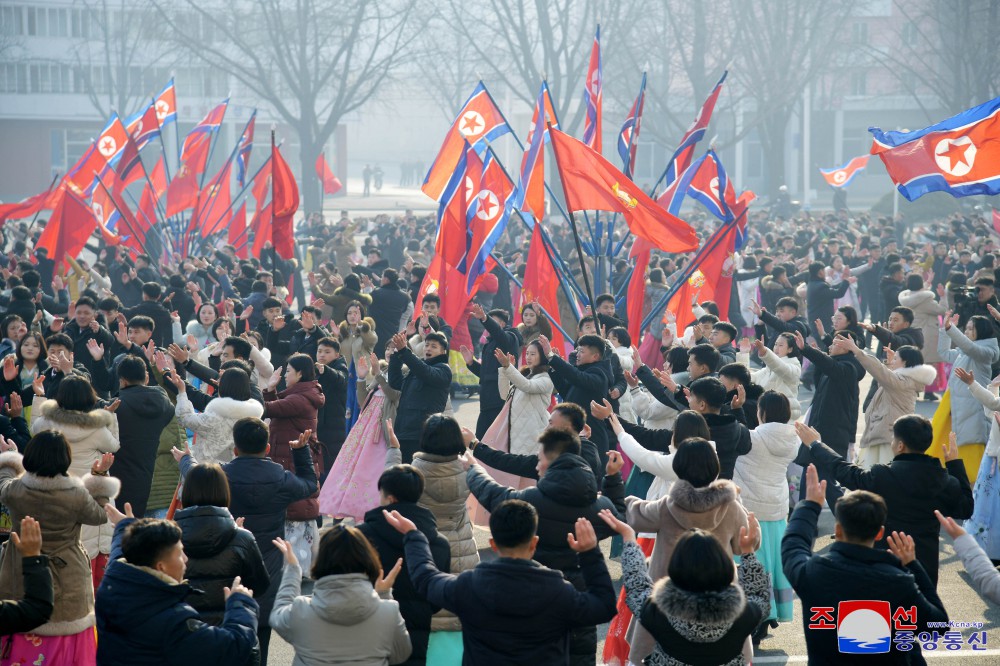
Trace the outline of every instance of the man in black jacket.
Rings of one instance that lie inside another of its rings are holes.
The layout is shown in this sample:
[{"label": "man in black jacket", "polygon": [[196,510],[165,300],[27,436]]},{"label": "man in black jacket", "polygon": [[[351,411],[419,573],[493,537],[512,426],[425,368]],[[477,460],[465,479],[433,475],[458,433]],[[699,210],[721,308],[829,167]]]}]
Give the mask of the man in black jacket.
[{"label": "man in black jacket", "polygon": [[515,329],[509,326],[510,315],[506,310],[494,309],[486,313],[480,304],[474,302],[471,307],[471,314],[482,322],[489,339],[483,347],[479,371],[480,387],[480,410],[476,428],[476,438],[481,438],[493,423],[503,408],[506,397],[499,394],[498,379],[500,365],[495,356],[496,349],[518,358],[522,341],[521,334]]},{"label": "man in black jacket", "polygon": [[317,346],[319,340],[329,335],[318,323],[323,313],[318,307],[306,305],[301,310],[298,329],[292,335],[289,341],[288,357],[296,353],[304,353],[316,361]]},{"label": "man in black jacket", "polygon": [[[97,310],[96,305],[90,297],[82,296],[77,300],[73,319],[64,326],[62,333],[66,334],[72,341],[75,349],[80,349],[79,361],[93,377],[99,374],[102,369],[94,370],[97,364],[105,365],[105,360],[111,355],[110,351],[115,342],[114,338],[109,329],[101,325],[96,317]],[[92,353],[82,353],[89,348],[90,340],[94,340],[94,344],[103,347],[105,354],[99,359],[95,359]],[[94,386],[100,396],[106,398],[108,393],[104,386]]]},{"label": "man in black jacket", "polygon": [[[633,351],[633,364],[635,376],[639,379],[653,397],[663,404],[678,411],[689,409],[685,386],[678,387],[670,373],[663,371],[654,371],[644,364],[637,351]],[[717,349],[708,343],[702,343],[688,349],[688,364],[689,384],[701,378],[717,376],[716,371],[720,366],[722,356]]]},{"label": "man in black jacket", "polygon": [[[401,444],[402,462],[407,463],[412,461],[413,454],[417,452],[424,423],[429,415],[441,412],[445,409],[449,395],[452,375],[448,362],[448,341],[442,333],[434,332],[426,336],[424,342],[424,360],[419,359],[409,348],[405,333],[397,333],[392,339],[392,344],[396,350],[390,357],[388,371],[388,382],[393,389],[401,391],[394,428]],[[404,377],[402,370],[404,364],[409,368],[409,374]]]},{"label": "man in black jacket", "polygon": [[[860,400],[859,385],[866,372],[851,352],[844,345],[832,344],[829,354],[807,345],[801,333],[796,333],[796,344],[803,356],[815,365],[817,381],[814,397],[809,410],[807,425],[817,430],[825,443],[842,457],[847,458],[849,446],[856,438],[859,404]],[[821,466],[819,470],[820,479],[831,480],[827,488],[827,502],[833,512],[841,492],[833,481],[829,470]],[[807,447],[801,447],[796,462],[804,467],[811,461]],[[851,336],[859,347],[864,343],[851,331],[838,331],[834,339],[845,336]],[[800,498],[805,496],[805,480],[803,472],[800,485]]]},{"label": "man in black jacket", "polygon": [[[852,464],[821,442],[817,431],[801,423],[795,423],[797,433],[819,467],[826,467],[841,485],[852,490],[868,490],[881,496],[887,505],[888,515],[885,524],[887,533],[898,531],[908,533],[915,540],[917,557],[936,588],[938,576],[940,525],[934,513],[935,509],[958,520],[970,518],[973,511],[973,492],[954,439],[944,451],[945,469],[936,458],[925,454],[933,441],[933,432],[930,421],[919,415],[912,414],[898,418],[893,425],[893,460],[888,464],[876,464],[867,470]],[[877,548],[886,547],[884,541],[878,541]]]},{"label": "man in black jacket", "polygon": [[[904,534],[889,539],[892,554],[874,546],[885,534],[886,504],[878,495],[862,490],[849,492],[836,506],[835,542],[825,554],[813,554],[818,520],[827,491],[825,482],[819,481],[815,466],[809,465],[806,471],[805,500],[800,502],[791,517],[781,544],[781,561],[785,575],[802,602],[802,621],[810,664],[821,666],[838,666],[845,663],[912,664],[923,663],[916,636],[927,629],[928,623],[947,622],[948,616],[931,580],[915,556],[914,540]],[[844,639],[838,637],[838,614],[841,602],[865,600],[887,601],[890,621],[873,626],[870,621],[866,624],[868,643],[878,641],[887,654],[850,658],[841,653]],[[914,649],[913,653],[900,651],[893,639],[902,638],[905,630],[910,639],[904,643]]]},{"label": "man in black jacket", "polygon": [[276,368],[283,366],[289,355],[290,344],[292,337],[301,326],[291,314],[284,314],[281,302],[277,299],[265,299],[263,303],[263,317],[256,329],[264,341],[264,346],[270,350],[272,365]]},{"label": "man in black jacket", "polygon": [[764,331],[756,330],[758,337],[763,334],[765,338],[765,344],[771,349],[779,333],[787,332],[792,333],[799,332],[804,336],[809,336],[811,330],[804,317],[798,314],[799,304],[793,297],[782,297],[777,302],[774,316],[755,301],[751,301],[751,309],[764,325]]},{"label": "man in black jacket", "polygon": [[607,394],[611,383],[612,374],[610,364],[604,357],[606,346],[603,339],[595,335],[582,335],[577,342],[575,367],[553,353],[549,340],[544,335],[539,338],[545,356],[548,360],[549,372],[556,390],[562,397],[564,401],[578,404],[588,415],[587,419],[593,441],[597,446],[602,463],[606,463],[609,441],[607,430],[603,422],[589,415],[590,402],[603,400]]},{"label": "man in black jacket", "polygon": [[406,325],[405,316],[407,312],[412,313],[412,304],[408,294],[402,291],[398,286],[399,278],[398,273],[395,269],[387,268],[382,272],[381,285],[370,293],[372,301],[368,309],[368,314],[375,322],[375,328],[378,338],[374,351],[378,358],[383,358],[386,344],[391,340],[392,336],[404,329]]},{"label": "man in black jacket", "polygon": [[[378,480],[381,504],[365,514],[364,521],[358,528],[377,551],[385,569],[404,557],[404,536],[386,521],[385,512],[395,512],[412,522],[428,543],[433,565],[440,572],[450,571],[450,548],[448,540],[437,532],[435,517],[429,510],[417,504],[424,490],[424,477],[420,471],[411,465],[395,465],[386,468]],[[393,586],[393,599],[397,602],[409,633],[413,651],[403,666],[421,666],[425,663],[432,616],[439,608],[417,592],[411,579],[408,567],[403,567]]]},{"label": "man in black jacket", "polygon": [[[458,576],[442,573],[434,566],[426,538],[413,522],[396,512],[386,512],[386,520],[404,535],[405,563],[417,591],[431,602],[454,612],[462,622],[465,651],[464,664],[566,664],[573,655],[571,631],[609,621],[615,614],[614,590],[592,524],[582,517],[569,526],[574,535],[561,534],[561,539],[578,559],[584,590],[569,584],[559,572],[540,563],[535,551],[541,537],[536,534],[540,517],[530,504],[510,499],[496,506],[490,517],[491,546],[500,558],[482,563]],[[590,646],[589,663],[594,664],[596,646]],[[586,663],[582,658],[572,663]]]},{"label": "man in black jacket", "polygon": [[[271,581],[280,581],[284,564],[283,554],[272,544],[275,538],[284,536],[285,514],[289,505],[312,495],[318,489],[317,480],[308,445],[313,432],[306,430],[296,442],[290,442],[295,470],[294,474],[267,457],[270,450],[268,426],[259,419],[245,418],[236,422],[233,431],[236,458],[222,466],[229,482],[231,493],[230,512],[245,519],[244,527],[254,534]],[[260,605],[260,620],[257,633],[261,652],[261,663],[266,663],[271,630],[269,618],[279,586],[272,583],[266,592],[255,599]],[[180,451],[175,448],[172,452],[180,464],[182,478],[196,462],[188,451]]]},{"label": "man in black jacket", "polygon": [[118,496],[120,506],[129,501],[137,518],[144,516],[152,482],[161,433],[174,417],[175,409],[163,388],[156,386],[148,386],[148,377],[145,364],[136,356],[128,356],[119,363],[117,375],[120,385],[118,396],[120,403],[116,410],[121,448],[116,454],[114,466],[110,473],[121,481],[121,490]]},{"label": "man in black jacket", "polygon": [[[912,326],[914,319],[914,313],[910,308],[897,305],[891,309],[886,327],[876,323],[859,322],[859,326],[876,338],[879,342],[876,353],[877,358],[884,360],[886,345],[896,350],[905,345],[909,345],[922,350],[924,345],[923,329]],[[863,405],[863,410],[867,409],[878,388],[878,382],[873,378],[869,391]]]},{"label": "man in black jacket", "polygon": [[[579,438],[566,431],[548,428],[538,437],[542,450],[539,460],[539,481],[536,487],[516,490],[497,484],[478,464],[470,467],[467,476],[470,491],[487,511],[494,512],[505,500],[520,499],[534,506],[538,513],[541,528],[538,534],[538,549],[533,556],[541,564],[559,571],[581,591],[586,590],[586,581],[582,575],[578,556],[567,544],[566,535],[581,518],[591,521],[596,527],[598,538],[610,538],[614,533],[597,515],[605,508],[618,515],[624,515],[624,488],[620,473],[623,462],[620,453],[610,452],[601,495],[586,462],[579,456],[568,451],[579,446]],[[595,664],[596,631],[594,626],[584,626],[573,630],[570,640],[571,664]]]},{"label": "man in black jacket", "polygon": [[345,361],[340,354],[340,343],[332,337],[324,337],[318,342],[317,351],[316,376],[325,397],[325,401],[318,414],[317,423],[317,436],[321,444],[323,455],[323,472],[320,479],[322,485],[333,466],[346,437],[346,420],[348,381],[349,371]]},{"label": "man in black jacket", "polygon": [[[818,319],[823,322],[832,321],[835,300],[844,296],[852,284],[858,280],[853,275],[844,279],[836,286],[829,285],[826,281],[825,265],[819,261],[810,263],[808,268],[809,278],[807,285],[806,303],[808,311],[808,321],[813,322]],[[811,335],[817,340],[821,337],[813,324],[810,328]]]},{"label": "man in black jacket", "polygon": [[137,316],[147,316],[154,322],[153,339],[156,347],[165,348],[173,341],[171,313],[159,302],[162,292],[162,288],[160,284],[153,282],[142,284],[142,302],[138,305],[125,311],[126,317],[130,319]]}]

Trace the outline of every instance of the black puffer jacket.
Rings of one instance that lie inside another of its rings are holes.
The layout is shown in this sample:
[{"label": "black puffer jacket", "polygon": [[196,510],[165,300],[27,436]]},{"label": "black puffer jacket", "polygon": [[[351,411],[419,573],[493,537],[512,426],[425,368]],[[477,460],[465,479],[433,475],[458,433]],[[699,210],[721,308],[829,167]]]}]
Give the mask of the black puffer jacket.
[{"label": "black puffer jacket", "polygon": [[368,309],[368,314],[375,322],[375,329],[378,339],[375,348],[375,353],[381,358],[384,354],[385,346],[393,336],[400,331],[400,323],[403,315],[411,304],[409,294],[400,290],[397,284],[381,285],[371,293],[371,304]]},{"label": "black puffer jacket", "polygon": [[739,422],[733,414],[715,414],[707,413],[703,415],[708,425],[712,439],[715,443],[720,463],[720,471],[719,478],[726,479],[732,479],[737,457],[750,452],[751,448],[750,434],[747,426]]},{"label": "black puffer jacket", "polygon": [[[443,411],[447,403],[452,375],[448,362],[448,354],[442,354],[427,360],[417,358],[407,346],[390,357],[388,372],[388,382],[391,387],[401,392],[394,429],[400,441],[416,441],[420,438],[424,422],[429,415]],[[416,450],[408,451],[403,450],[404,462],[409,462]],[[402,370],[404,364],[409,368],[409,374],[404,377]]]},{"label": "black puffer jacket", "polygon": [[346,406],[349,371],[345,359],[341,357],[326,367],[322,373],[315,375],[325,397],[324,406],[318,411],[317,426],[317,436],[323,447],[325,457],[329,456],[330,460],[324,460],[324,468],[329,471],[346,437]]},{"label": "black puffer jacket", "polygon": [[488,315],[483,325],[488,335],[488,339],[482,350],[479,376],[480,380],[480,402],[482,410],[498,409],[503,407],[506,397],[500,395],[498,386],[499,364],[494,354],[498,348],[506,354],[511,354],[518,358],[523,340],[520,333],[517,329],[509,327],[503,327]]},{"label": "black puffer jacket", "polygon": [[174,417],[175,409],[163,388],[156,386],[128,386],[120,390],[118,398],[121,402],[116,412],[119,429],[119,437],[122,447],[116,454],[114,467],[110,473],[121,481],[121,490],[118,496],[121,507],[126,502],[131,503],[135,517],[144,516],[150,492],[162,432]]},{"label": "black puffer jacket", "polygon": [[601,402],[607,395],[613,380],[613,373],[610,362],[605,359],[592,363],[575,366],[556,356],[549,358],[549,373],[554,385],[562,400],[580,405],[587,415],[587,422],[591,429],[591,439],[597,445],[602,461],[606,458],[609,442],[606,428],[602,420],[591,415],[590,401]]},{"label": "black puffer jacket", "polygon": [[820,432],[823,442],[840,452],[846,453],[849,442],[855,441],[858,417],[859,401],[859,383],[866,373],[864,369],[852,354],[828,355],[807,345],[802,351],[803,356],[815,364],[817,381],[815,394],[809,413],[808,425],[815,428]]},{"label": "black puffer jacket", "polygon": [[[399,558],[404,556],[403,535],[386,523],[382,510],[395,510],[413,522],[417,528],[427,539],[436,568],[443,573],[448,573],[450,569],[451,553],[448,539],[437,532],[435,518],[429,510],[414,503],[400,502],[374,508],[365,514],[364,521],[358,528],[377,550],[384,570],[391,569]],[[404,565],[393,587],[393,599],[397,602],[409,633],[413,650],[409,659],[405,664],[423,664],[426,658],[432,615],[439,609],[431,604],[415,590],[409,574],[408,567]]]},{"label": "black puffer jacket", "polygon": [[[847,292],[851,285],[845,280],[835,287],[830,286],[824,279],[812,279],[808,281],[806,299],[808,311],[808,322],[814,322],[819,318],[824,324],[831,321],[834,313],[834,303],[837,298],[842,298]],[[817,337],[814,324],[810,323],[809,328]]]},{"label": "black puffer jacket", "polygon": [[202,620],[212,625],[221,625],[225,610],[224,587],[230,587],[235,576],[240,576],[242,584],[251,589],[257,598],[267,591],[270,581],[254,536],[248,531],[238,527],[228,509],[214,506],[192,506],[176,512],[175,521],[182,530],[182,543],[188,559],[186,574],[189,585],[205,594],[192,596],[187,600],[199,613]]}]

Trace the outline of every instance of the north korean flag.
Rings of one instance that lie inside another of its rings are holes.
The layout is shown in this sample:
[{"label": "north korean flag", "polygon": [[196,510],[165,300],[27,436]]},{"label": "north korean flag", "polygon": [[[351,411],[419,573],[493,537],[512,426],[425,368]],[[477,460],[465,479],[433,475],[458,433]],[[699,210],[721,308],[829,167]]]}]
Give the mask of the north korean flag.
[{"label": "north korean flag", "polygon": [[874,138],[871,153],[879,155],[898,190],[903,196],[912,201],[929,192],[942,191],[957,197],[976,195],[994,195],[1000,192],[1000,97],[923,129],[911,132],[901,131],[884,132],[878,128],[869,128]]},{"label": "north korean flag", "polygon": [[155,105],[151,102],[144,111],[140,112],[126,120],[126,129],[139,150],[146,146],[149,142],[158,137],[160,133],[160,128]]},{"label": "north korean flag", "polygon": [[173,78],[171,78],[163,90],[154,98],[153,103],[156,113],[156,117],[161,128],[172,122],[176,122],[177,118],[177,110],[176,97]]},{"label": "north korean flag", "polygon": [[464,263],[467,269],[466,293],[473,294],[473,287],[481,275],[487,271],[488,258],[505,230],[511,214],[516,193],[516,188],[494,155],[491,149],[487,149],[487,156],[484,164],[479,188],[469,207],[469,228],[471,232],[471,243]]},{"label": "north korean flag", "polygon": [[862,155],[852,159],[847,163],[840,167],[832,169],[820,169],[821,173],[828,184],[833,187],[838,188],[846,187],[853,179],[856,175],[866,168],[870,155]]}]

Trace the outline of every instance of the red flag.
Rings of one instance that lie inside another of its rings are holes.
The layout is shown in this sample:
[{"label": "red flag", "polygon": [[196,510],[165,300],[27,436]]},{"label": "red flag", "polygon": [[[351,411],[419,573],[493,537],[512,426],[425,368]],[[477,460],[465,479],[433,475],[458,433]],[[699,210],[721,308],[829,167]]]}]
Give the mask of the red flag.
[{"label": "red flag", "polygon": [[435,244],[435,254],[440,254],[449,265],[458,266],[466,254],[468,242],[467,237],[467,212],[470,199],[474,194],[473,180],[467,176],[469,159],[481,170],[481,162],[471,147],[467,147],[466,154],[462,155],[440,201],[438,215],[438,233]]},{"label": "red flag", "polygon": [[9,219],[20,219],[32,216],[41,210],[46,207],[49,199],[50,191],[47,190],[19,202],[7,204],[0,204],[0,227]]},{"label": "red flag", "polygon": [[519,209],[529,211],[539,223],[544,217],[544,151],[543,138],[547,121],[556,127],[554,115],[549,115],[551,102],[544,83],[536,101],[534,116],[527,140],[527,148],[523,153],[520,171],[519,195],[516,204]]},{"label": "red flag", "polygon": [[[97,150],[96,142],[91,142],[91,144],[77,162],[67,172],[63,179],[63,184],[80,197],[89,196],[95,181],[95,173],[99,173],[106,164],[104,156]],[[53,191],[53,196],[49,198],[50,208],[54,209],[62,195]]]},{"label": "red flag", "polygon": [[193,219],[193,223],[203,238],[207,237],[222,230],[228,222],[228,217],[231,213],[231,207],[232,201],[230,183],[230,173],[232,167],[231,163],[224,166],[218,175],[211,180],[211,185],[202,191]]},{"label": "red flag", "polygon": [[85,245],[87,240],[96,228],[96,224],[92,210],[82,199],[66,188],[61,188],[59,202],[36,244],[36,248],[46,248],[49,256],[56,260],[61,265],[67,257],[76,257]]},{"label": "red flag", "polygon": [[466,276],[458,272],[455,268],[444,261],[441,254],[435,254],[432,258],[417,296],[415,307],[415,311],[419,313],[423,298],[427,293],[437,293],[441,299],[440,316],[456,328],[465,322],[465,310],[468,303],[478,289],[478,281],[472,295],[466,294],[465,285]]},{"label": "red flag", "polygon": [[139,154],[139,147],[135,141],[127,137],[125,146],[115,171],[116,176],[115,181],[115,194],[120,195],[128,185],[138,181],[144,174],[144,169]]},{"label": "red flag", "polygon": [[294,255],[293,217],[299,206],[299,190],[293,172],[282,156],[278,147],[274,146],[272,138],[272,172],[273,176],[272,191],[272,209],[273,213],[272,236],[272,242],[277,253],[284,259],[291,259]]},{"label": "red flag", "polygon": [[591,53],[585,85],[584,100],[586,111],[583,139],[584,143],[597,152],[602,153],[602,71],[600,41],[600,29],[598,25]]},{"label": "red flag", "polygon": [[134,119],[127,127],[129,134],[139,150],[145,147],[150,141],[159,136],[160,130],[160,123],[158,117],[158,113],[155,104],[151,102],[147,107],[141,116]]},{"label": "red flag", "polygon": [[683,299],[685,288],[680,289],[671,300],[668,309],[675,313],[678,327],[687,326],[693,318],[691,310],[691,299],[696,292],[700,301],[712,300],[718,305],[720,313],[728,313],[730,301],[733,274],[735,270],[735,244],[740,232],[739,225],[732,223],[721,226],[706,242],[707,248],[687,282],[687,294]]},{"label": "red flag", "polygon": [[[246,243],[246,201],[244,200],[230,221],[228,228],[227,242],[237,247],[236,253],[239,258],[246,259],[249,257],[248,250],[248,243]],[[238,245],[242,242],[242,246]]]},{"label": "red flag", "polygon": [[697,239],[693,230],[687,223],[664,210],[604,158],[575,138],[552,128],[550,136],[570,212],[584,210],[603,210],[621,213],[634,234],[651,242],[655,246],[666,252],[684,252],[697,248]]},{"label": "red flag", "polygon": [[180,165],[168,188],[167,195],[167,216],[169,217],[195,205],[197,201],[201,176],[205,169],[212,141],[224,118],[229,100],[227,99],[212,109],[199,124],[195,126],[185,139],[180,158]]},{"label": "red flag", "polygon": [[992,217],[993,227],[996,232],[1000,235],[1000,212],[993,208],[992,213]]},{"label": "red flag", "polygon": [[645,291],[646,271],[650,262],[652,245],[644,239],[636,237],[632,245],[629,256],[636,259],[627,290],[626,307],[629,334],[635,344],[639,344],[641,332],[640,328],[643,317],[643,307],[645,299]]},{"label": "red flag", "polygon": [[257,257],[261,256],[261,252],[264,248],[264,243],[270,243],[272,239],[273,228],[272,221],[272,207],[270,202],[266,206],[257,209],[251,221],[250,227],[254,235],[253,245],[251,251],[253,256]]},{"label": "red flag", "polygon": [[439,200],[464,149],[466,141],[481,151],[487,141],[492,141],[510,131],[509,127],[487,91],[484,84],[480,82],[462,108],[449,130],[439,152],[426,177],[421,189],[434,200]]},{"label": "red flag", "polygon": [[[546,250],[540,224],[536,223],[533,229],[522,289],[522,300],[517,310],[518,314],[524,306],[534,300],[545,309],[556,324],[561,324],[560,319],[557,293],[559,278]],[[562,350],[565,346],[564,339],[557,327],[553,325],[552,336],[552,347]]]},{"label": "red flag", "polygon": [[263,206],[265,201],[270,192],[271,186],[271,168],[272,162],[269,157],[255,177],[251,190],[253,196],[256,204],[255,209],[260,210]]},{"label": "red flag", "polygon": [[324,194],[329,195],[334,195],[343,188],[342,184],[333,173],[323,153],[318,156],[316,163],[316,171],[322,182]]}]

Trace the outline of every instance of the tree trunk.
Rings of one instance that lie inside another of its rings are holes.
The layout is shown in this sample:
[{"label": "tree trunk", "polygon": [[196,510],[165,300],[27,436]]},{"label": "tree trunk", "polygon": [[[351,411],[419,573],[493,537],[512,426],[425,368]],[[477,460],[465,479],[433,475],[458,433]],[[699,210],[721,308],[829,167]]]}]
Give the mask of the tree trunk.
[{"label": "tree trunk", "polygon": [[322,212],[323,204],[322,185],[316,173],[315,164],[323,145],[317,145],[310,132],[300,128],[299,132],[300,146],[300,197],[302,204],[301,209],[306,217],[313,212]]},{"label": "tree trunk", "polygon": [[772,201],[777,194],[779,186],[785,184],[785,131],[789,118],[788,112],[774,112],[760,127],[761,147],[764,152],[766,193]]}]

